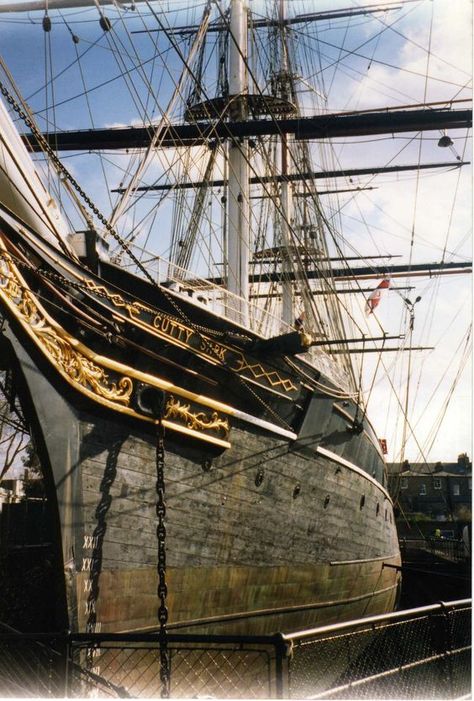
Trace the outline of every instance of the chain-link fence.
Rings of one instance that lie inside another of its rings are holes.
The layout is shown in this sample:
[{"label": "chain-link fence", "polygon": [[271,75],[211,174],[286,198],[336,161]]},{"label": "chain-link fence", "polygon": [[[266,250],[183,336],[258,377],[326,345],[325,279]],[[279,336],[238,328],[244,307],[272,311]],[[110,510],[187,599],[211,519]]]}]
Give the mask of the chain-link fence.
[{"label": "chain-link fence", "polygon": [[460,697],[470,691],[471,609],[470,602],[465,601],[424,607],[404,612],[364,619],[346,625],[330,626],[285,637],[285,641],[293,643],[289,664],[289,698],[319,698],[338,699],[349,698],[444,699]]},{"label": "chain-link fence", "polygon": [[[282,636],[263,638],[236,636],[183,636],[169,634],[167,640],[167,652],[169,660],[170,694],[173,698],[195,698],[205,696],[219,698],[273,698],[281,695],[277,684],[282,675],[277,672],[278,660],[283,658],[279,643]],[[70,696],[85,696],[93,684],[100,695],[111,695],[149,698],[159,697],[161,692],[159,636],[127,636],[118,641],[116,636],[93,636],[72,641],[71,651],[74,661]]]},{"label": "chain-link fence", "polygon": [[58,697],[65,695],[68,663],[67,642],[63,636],[58,637],[21,635],[9,627],[2,624],[0,628],[0,697]]},{"label": "chain-link fence", "polygon": [[[470,692],[471,601],[465,600],[420,608],[287,635],[263,636],[225,636],[168,634],[166,642],[171,698],[336,698],[456,699]],[[159,697],[161,692],[160,636],[156,634],[71,634],[54,636],[22,635],[5,626],[0,628],[0,697],[144,697]]]}]

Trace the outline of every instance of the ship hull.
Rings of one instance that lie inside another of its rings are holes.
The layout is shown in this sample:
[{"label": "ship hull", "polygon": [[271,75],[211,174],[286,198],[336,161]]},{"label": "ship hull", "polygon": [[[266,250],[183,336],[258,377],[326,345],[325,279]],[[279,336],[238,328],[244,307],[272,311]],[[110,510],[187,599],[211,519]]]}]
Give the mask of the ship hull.
[{"label": "ship hull", "polygon": [[[210,633],[236,632],[261,633],[288,631],[392,610],[400,584],[396,568],[386,566],[400,563],[392,504],[384,487],[361,465],[350,460],[361,456],[361,440],[370,443],[367,436],[348,436],[345,426],[338,432],[322,413],[321,397],[312,397],[298,440],[292,442],[234,418],[231,431],[231,448],[213,455],[173,432],[165,434],[166,536],[169,628]],[[27,349],[18,328],[6,324],[3,333],[23,388],[34,440],[49,486],[49,500],[56,519],[65,606],[56,623],[77,631],[144,631],[158,628],[156,508],[156,437],[153,427],[144,428],[133,420],[95,405],[71,391],[33,349]]]}]

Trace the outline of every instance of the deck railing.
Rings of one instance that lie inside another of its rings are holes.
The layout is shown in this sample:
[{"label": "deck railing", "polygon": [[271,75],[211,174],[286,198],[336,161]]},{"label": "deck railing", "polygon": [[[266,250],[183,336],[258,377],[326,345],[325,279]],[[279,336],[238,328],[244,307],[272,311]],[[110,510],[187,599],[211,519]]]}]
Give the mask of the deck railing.
[{"label": "deck railing", "polygon": [[[221,318],[225,318],[241,325],[243,334],[247,329],[247,321],[242,320],[241,311],[243,304],[242,298],[226,290],[224,286],[195,275],[171,262],[153,254],[138,246],[130,245],[135,254],[156,282],[198,307],[204,308]],[[248,325],[251,330],[265,338],[269,338],[294,331],[295,327],[283,321],[281,307],[269,306],[256,302],[251,296],[247,304],[248,312]],[[305,355],[306,359],[321,372],[334,381],[346,392],[350,392],[350,381],[343,367],[319,346],[313,346]],[[119,265],[140,276],[144,276],[134,263],[121,260]],[[270,292],[270,283],[262,283]],[[258,297],[264,297],[261,293]]]},{"label": "deck railing", "polygon": [[[246,323],[241,317],[241,311],[243,302],[242,298],[228,291],[223,285],[212,282],[189,271],[136,245],[131,245],[133,252],[146,268],[149,275],[158,283],[183,297],[188,301],[205,308],[217,315],[241,324]],[[281,314],[276,314],[264,306],[251,300],[247,303],[249,318],[250,328],[257,333],[265,337],[269,337],[294,330],[294,328],[282,321]],[[141,270],[132,262],[121,260],[120,265],[137,275],[142,276]]]},{"label": "deck railing", "polygon": [[[463,600],[433,605],[285,635],[265,636],[167,634],[170,676],[170,694],[172,698],[239,698],[396,699],[429,698],[454,699],[467,695],[470,690],[471,631],[471,600]],[[161,688],[159,638],[157,634],[82,634],[46,635],[20,634],[4,626],[0,628],[0,696],[83,697],[159,697]]]}]

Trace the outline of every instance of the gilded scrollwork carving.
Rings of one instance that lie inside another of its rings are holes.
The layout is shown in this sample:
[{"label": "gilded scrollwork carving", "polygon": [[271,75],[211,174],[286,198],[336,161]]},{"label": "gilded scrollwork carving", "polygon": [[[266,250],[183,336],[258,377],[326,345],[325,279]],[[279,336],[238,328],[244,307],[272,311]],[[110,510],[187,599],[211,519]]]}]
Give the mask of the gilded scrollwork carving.
[{"label": "gilded scrollwork carving", "polygon": [[[86,393],[99,403],[140,418],[150,419],[137,413],[132,402],[135,385],[135,380],[139,381],[139,372],[108,359],[99,358],[59,326],[48,314],[20,274],[13,259],[5,249],[0,238],[0,299],[12,312],[52,365],[78,390]],[[192,403],[186,404],[170,396],[167,403],[166,414],[170,428],[178,431],[185,429],[206,442],[225,448],[231,446],[226,440],[229,432],[229,422],[215,411],[206,412],[194,410]],[[113,382],[108,373],[113,373],[117,379]]]},{"label": "gilded scrollwork carving", "polygon": [[220,417],[218,413],[214,411],[209,415],[204,412],[192,412],[190,404],[184,404],[171,395],[167,400],[164,419],[179,419],[183,421],[188,428],[195,430],[214,430],[221,433],[225,438],[229,432],[229,424],[228,419]]},{"label": "gilded scrollwork carving", "polygon": [[45,315],[41,312],[36,303],[33,295],[22,283],[16,271],[11,257],[4,250],[0,254],[0,289],[8,299],[15,307],[20,318],[30,329],[38,343],[52,362],[74,383],[90,391],[99,397],[125,405],[129,404],[134,385],[130,378],[123,376],[116,382],[111,382],[105,370],[73,346],[69,339],[59,334],[48,321]]}]

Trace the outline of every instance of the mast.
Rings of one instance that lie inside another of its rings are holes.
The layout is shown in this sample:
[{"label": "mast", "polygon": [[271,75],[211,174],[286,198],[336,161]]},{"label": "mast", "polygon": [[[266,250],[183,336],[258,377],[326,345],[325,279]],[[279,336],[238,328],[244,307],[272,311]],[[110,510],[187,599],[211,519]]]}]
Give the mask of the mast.
[{"label": "mast", "polygon": [[[294,318],[294,311],[293,288],[291,278],[292,266],[289,252],[291,243],[290,237],[291,197],[291,187],[286,177],[288,173],[288,135],[284,133],[280,136],[281,168],[282,179],[280,195],[281,205],[281,227],[282,249],[282,322],[287,325],[292,325]],[[281,25],[281,50],[280,85],[284,93],[288,91],[289,69],[284,20],[284,0],[280,0],[279,7],[279,18]]]},{"label": "mast", "polygon": [[[243,325],[248,325],[248,279],[250,242],[249,225],[250,214],[249,197],[249,148],[247,139],[231,139],[228,148],[228,197],[227,276],[227,285],[228,291],[242,298],[233,316]],[[247,13],[246,0],[232,0],[230,20],[229,81],[230,116],[232,120],[246,121],[248,114],[246,96],[248,91],[246,62],[247,56]],[[235,309],[235,301],[231,305]]]}]

